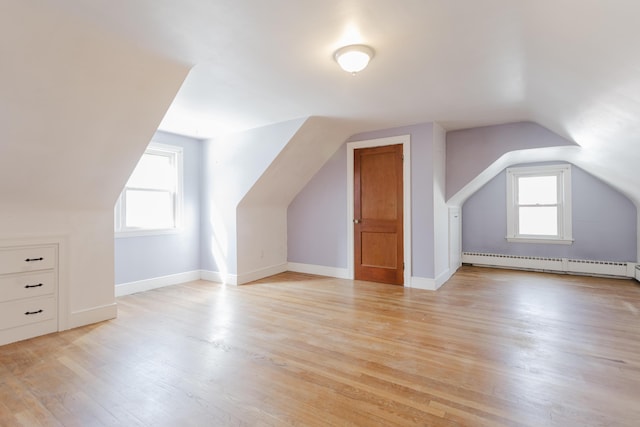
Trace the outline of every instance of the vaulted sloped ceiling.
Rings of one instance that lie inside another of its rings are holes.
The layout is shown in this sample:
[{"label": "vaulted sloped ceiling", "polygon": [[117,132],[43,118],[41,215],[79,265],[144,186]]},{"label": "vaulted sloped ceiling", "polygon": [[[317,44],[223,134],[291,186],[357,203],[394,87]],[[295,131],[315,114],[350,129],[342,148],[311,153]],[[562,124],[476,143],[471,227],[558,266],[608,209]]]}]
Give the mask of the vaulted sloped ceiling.
[{"label": "vaulted sloped ceiling", "polygon": [[112,209],[118,195],[188,72],[187,66],[145,50],[108,32],[96,30],[85,22],[54,9],[17,0],[6,0],[0,8],[0,172],[0,191],[3,209],[13,206],[38,211],[44,208],[61,211],[70,210]]},{"label": "vaulted sloped ceiling", "polygon": [[[581,165],[612,183],[640,202],[640,179],[636,169],[640,161],[640,59],[638,53],[640,2],[633,0],[564,0],[560,1],[466,0],[335,0],[313,1],[287,0],[181,0],[99,0],[80,2],[73,0],[49,0],[47,5],[108,33],[115,34],[133,46],[173,60],[194,65],[162,124],[161,129],[203,138],[312,115],[350,120],[360,131],[438,120],[447,130],[518,121],[534,121],[583,147],[579,157]],[[332,59],[334,49],[349,43],[369,43],[377,52],[369,68],[354,77],[340,71]],[[34,23],[23,22],[27,29]]]}]

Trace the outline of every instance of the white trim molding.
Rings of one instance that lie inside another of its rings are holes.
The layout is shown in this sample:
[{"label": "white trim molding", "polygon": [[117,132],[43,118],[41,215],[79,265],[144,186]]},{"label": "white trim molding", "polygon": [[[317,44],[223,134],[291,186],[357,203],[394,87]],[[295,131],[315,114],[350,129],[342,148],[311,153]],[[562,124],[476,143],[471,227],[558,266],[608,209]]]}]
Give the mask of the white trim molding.
[{"label": "white trim molding", "polygon": [[114,303],[104,305],[71,312],[69,319],[69,327],[70,329],[100,322],[107,320],[113,319],[117,317],[117,305],[114,301]]},{"label": "white trim molding", "polygon": [[216,271],[204,270],[200,270],[200,279],[202,280],[219,283],[225,283],[225,282],[221,273]]},{"label": "white trim molding", "polygon": [[412,269],[411,262],[411,250],[412,246],[411,241],[411,167],[410,134],[397,136],[350,142],[347,143],[347,269],[348,275],[347,279],[354,279],[354,226],[353,222],[354,216],[354,150],[362,148],[367,148],[384,146],[402,144],[403,148],[403,194],[404,200],[403,209],[404,215],[403,220],[404,238],[404,261],[405,265],[404,276],[404,286],[409,287],[411,282],[411,273]]},{"label": "white trim molding", "polygon": [[453,274],[452,270],[448,268],[440,274],[435,278],[436,289],[438,289],[450,279]]},{"label": "white trim molding", "polygon": [[0,330],[0,346],[7,344],[16,342],[47,334],[52,333],[57,331],[55,319],[51,319],[49,320],[7,329]]},{"label": "white trim molding", "polygon": [[[147,155],[163,156],[170,160],[173,171],[175,181],[174,183],[175,187],[171,189],[167,188],[159,188],[151,186],[147,183],[144,186],[137,188],[129,186],[129,182],[126,183],[116,202],[114,213],[114,218],[115,238],[137,237],[142,236],[173,234],[183,232],[184,190],[184,170],[183,161],[184,151],[183,147],[159,143],[151,141],[140,159]],[[126,224],[127,213],[126,192],[131,191],[158,191],[167,192],[171,195],[173,204],[173,225],[166,228],[148,228],[132,227]]]},{"label": "white trim molding", "polygon": [[148,279],[115,285],[115,296],[117,297],[146,291],[167,286],[198,280],[201,278],[201,272],[198,270],[192,271]]},{"label": "white trim molding", "polygon": [[[507,204],[507,233],[506,240],[511,243],[515,242],[524,243],[563,244],[569,245],[573,244],[572,230],[571,189],[572,185],[571,178],[571,164],[557,164],[551,165],[506,168],[506,174],[507,192],[506,196]],[[556,214],[557,234],[551,235],[523,234],[520,229],[519,218],[520,209],[548,209],[555,208]],[[556,198],[554,202],[547,201],[535,203],[529,200],[528,204],[522,203],[519,195],[520,191],[519,178],[538,178],[541,177],[556,177]]]},{"label": "white trim molding", "polygon": [[348,269],[344,268],[333,267],[318,265],[298,263],[288,262],[288,271],[330,277],[338,278],[343,279],[349,279],[349,274]]},{"label": "white trim molding", "polygon": [[228,283],[231,284],[238,285],[242,285],[271,276],[277,274],[287,271],[287,263],[280,263],[282,264],[273,265],[237,275],[236,278],[237,278],[236,283]]},{"label": "white trim molding", "polygon": [[439,287],[437,284],[435,279],[413,276],[408,287],[417,289],[433,291],[437,290]]}]

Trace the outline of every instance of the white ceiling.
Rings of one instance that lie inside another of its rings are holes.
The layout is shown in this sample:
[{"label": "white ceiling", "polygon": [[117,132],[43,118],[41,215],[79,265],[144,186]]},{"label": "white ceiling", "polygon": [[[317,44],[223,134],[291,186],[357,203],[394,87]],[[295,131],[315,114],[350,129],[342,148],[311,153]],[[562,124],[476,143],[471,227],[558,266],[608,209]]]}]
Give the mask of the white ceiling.
[{"label": "white ceiling", "polygon": [[[597,174],[609,176],[624,191],[640,201],[640,184],[635,166],[640,163],[640,24],[640,1],[634,0],[180,0],[97,0],[81,2],[73,0],[49,0],[52,5],[156,53],[194,66],[161,124],[163,130],[204,138],[311,115],[345,118],[354,121],[363,131],[437,120],[449,130],[523,120],[534,121],[574,141],[586,148],[579,160]],[[332,53],[341,45],[364,42],[377,51],[368,68],[354,77],[342,71],[332,59]]]}]

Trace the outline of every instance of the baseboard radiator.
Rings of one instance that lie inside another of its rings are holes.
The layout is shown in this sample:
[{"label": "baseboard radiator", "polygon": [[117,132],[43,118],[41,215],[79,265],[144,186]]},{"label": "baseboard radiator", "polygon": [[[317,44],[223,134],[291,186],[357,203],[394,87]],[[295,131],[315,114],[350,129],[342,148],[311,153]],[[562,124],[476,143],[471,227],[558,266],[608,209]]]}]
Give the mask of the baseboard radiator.
[{"label": "baseboard radiator", "polygon": [[628,277],[635,277],[640,271],[635,263],[622,262],[584,260],[578,260],[563,258],[552,258],[525,256],[495,254],[471,252],[462,252],[462,263],[484,266],[491,266],[507,268],[570,273],[601,276]]}]

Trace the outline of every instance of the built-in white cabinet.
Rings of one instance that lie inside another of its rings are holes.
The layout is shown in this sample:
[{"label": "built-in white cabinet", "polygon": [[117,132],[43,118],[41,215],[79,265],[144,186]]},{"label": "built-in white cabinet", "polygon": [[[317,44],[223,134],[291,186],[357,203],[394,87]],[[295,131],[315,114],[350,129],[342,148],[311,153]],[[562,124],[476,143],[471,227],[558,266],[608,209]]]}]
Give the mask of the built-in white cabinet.
[{"label": "built-in white cabinet", "polygon": [[449,207],[449,265],[450,273],[453,274],[461,265],[461,258],[462,260],[461,251],[462,246],[461,239],[461,209],[458,207]]},{"label": "built-in white cabinet", "polygon": [[58,244],[44,244],[42,245],[7,246],[0,246],[0,345],[58,331]]}]

